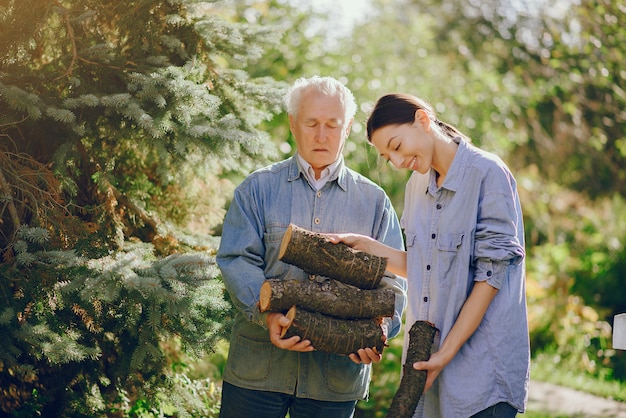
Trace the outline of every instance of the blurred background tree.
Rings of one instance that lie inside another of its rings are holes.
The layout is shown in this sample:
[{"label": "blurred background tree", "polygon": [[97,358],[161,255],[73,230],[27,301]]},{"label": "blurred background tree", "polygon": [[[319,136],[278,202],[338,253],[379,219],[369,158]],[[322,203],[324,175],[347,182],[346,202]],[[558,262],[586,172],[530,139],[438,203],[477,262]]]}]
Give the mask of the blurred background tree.
[{"label": "blurred background tree", "polygon": [[[534,376],[578,382],[571,376],[588,376],[606,382],[626,379],[626,358],[610,346],[612,316],[625,310],[626,241],[624,83],[625,8],[617,0],[595,2],[370,0],[367,14],[345,33],[337,30],[337,16],[288,0],[246,0],[219,2],[179,0],[119,2],[113,1],[8,0],[0,13],[0,248],[4,257],[0,269],[0,384],[4,411],[70,411],[74,414],[159,412],[166,404],[199,416],[213,416],[218,396],[187,355],[201,356],[215,348],[228,328],[230,306],[212,259],[232,189],[252,169],[292,153],[294,145],[281,104],[285,86],[301,76],[333,75],[353,90],[360,108],[344,153],[348,164],[383,186],[401,215],[407,173],[381,163],[365,139],[364,124],[374,101],[385,92],[402,91],[424,97],[434,105],[441,119],[459,126],[478,145],[501,156],[516,172],[525,214],[529,300]],[[397,338],[375,369],[370,401],[358,403],[360,416],[383,416],[399,380],[401,347]],[[624,390],[613,395],[624,400]]]},{"label": "blurred background tree", "polygon": [[[361,107],[344,153],[350,165],[382,185],[402,214],[404,185],[409,173],[381,164],[372,148],[366,144],[364,127],[368,112],[379,95],[394,91],[411,92],[432,102],[442,119],[459,126],[478,145],[501,156],[517,172],[524,209],[527,240],[528,285],[533,356],[538,367],[533,376],[554,379],[591,390],[587,384],[571,376],[587,376],[607,382],[625,379],[626,357],[611,348],[611,325],[614,314],[626,311],[624,258],[626,230],[623,181],[626,153],[623,144],[626,137],[623,87],[626,74],[621,67],[626,33],[618,23],[625,18],[626,9],[617,1],[576,2],[444,1],[374,0],[368,20],[355,25],[350,36],[335,39],[331,25],[323,28],[318,46],[309,45],[300,52],[306,57],[305,74],[320,73],[338,76],[353,90]],[[374,414],[384,413],[385,398],[397,382],[385,372],[398,369],[397,356],[392,354],[390,362],[375,366],[372,400],[360,408]],[[625,400],[626,392],[622,388],[611,395]],[[288,33],[303,33],[302,24]],[[290,80],[301,73],[290,73]]]}]

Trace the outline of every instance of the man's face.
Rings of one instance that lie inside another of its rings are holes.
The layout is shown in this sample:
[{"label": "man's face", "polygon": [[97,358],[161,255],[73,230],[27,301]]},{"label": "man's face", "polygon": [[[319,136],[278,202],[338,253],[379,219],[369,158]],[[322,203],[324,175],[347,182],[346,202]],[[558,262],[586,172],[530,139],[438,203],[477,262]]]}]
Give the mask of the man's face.
[{"label": "man's face", "polygon": [[345,121],[345,112],[338,97],[326,96],[314,90],[308,90],[303,93],[297,115],[289,115],[291,131],[296,141],[298,152],[313,168],[318,179],[322,170],[337,160],[341,153],[346,139],[349,133],[352,121]]}]

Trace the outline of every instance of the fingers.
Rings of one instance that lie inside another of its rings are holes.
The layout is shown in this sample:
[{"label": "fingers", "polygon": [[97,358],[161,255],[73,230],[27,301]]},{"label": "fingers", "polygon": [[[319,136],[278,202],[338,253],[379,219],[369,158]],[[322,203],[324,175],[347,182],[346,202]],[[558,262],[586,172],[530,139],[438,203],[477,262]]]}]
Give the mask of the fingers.
[{"label": "fingers", "polygon": [[269,313],[266,317],[266,321],[268,328],[270,340],[276,347],[287,350],[305,352],[313,351],[314,349],[310,340],[301,340],[299,336],[295,336],[285,339],[281,339],[282,333],[284,328],[289,326],[292,322],[286,316],[281,313]]},{"label": "fingers", "polygon": [[380,362],[382,355],[378,353],[375,348],[363,348],[354,353],[349,354],[349,358],[356,364],[368,364]]},{"label": "fingers", "polygon": [[312,345],[310,340],[303,340],[301,341],[299,336],[295,336],[287,339],[272,339],[272,343],[279,348],[292,351],[307,352],[314,351],[314,347]]},{"label": "fingers", "polygon": [[413,368],[417,370],[423,370],[427,371],[427,377],[424,388],[424,392],[428,390],[432,386],[434,382],[441,370],[435,365],[428,362],[413,362]]}]

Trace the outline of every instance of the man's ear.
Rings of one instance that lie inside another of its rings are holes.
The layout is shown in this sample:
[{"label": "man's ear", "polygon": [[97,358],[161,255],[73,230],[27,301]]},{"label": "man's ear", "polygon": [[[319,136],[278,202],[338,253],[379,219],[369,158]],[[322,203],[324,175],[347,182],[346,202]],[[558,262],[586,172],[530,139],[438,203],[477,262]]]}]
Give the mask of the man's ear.
[{"label": "man's ear", "polygon": [[290,130],[292,134],[293,135],[294,135],[295,125],[296,122],[294,116],[290,114],[288,116],[289,120],[289,124]]},{"label": "man's ear", "polygon": [[347,124],[346,128],[345,129],[345,137],[346,139],[349,135],[350,134],[352,125],[354,121],[354,119],[351,119]]}]

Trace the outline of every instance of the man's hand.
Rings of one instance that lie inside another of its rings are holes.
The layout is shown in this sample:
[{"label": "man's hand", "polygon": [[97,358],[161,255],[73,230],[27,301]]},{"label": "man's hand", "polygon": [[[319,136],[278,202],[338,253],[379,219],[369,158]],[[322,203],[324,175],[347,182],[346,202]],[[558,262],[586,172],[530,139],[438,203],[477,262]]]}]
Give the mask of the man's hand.
[{"label": "man's hand", "polygon": [[311,344],[310,340],[306,340],[300,341],[300,337],[296,336],[286,339],[281,339],[282,329],[290,325],[290,319],[281,313],[272,312],[267,314],[266,319],[266,323],[268,327],[271,342],[279,348],[287,350],[302,352],[309,352],[314,350],[314,348]]},{"label": "man's hand", "polygon": [[382,359],[382,355],[377,352],[375,348],[363,348],[354,353],[349,354],[349,358],[356,364],[366,364],[377,363]]},{"label": "man's hand", "polygon": [[[382,358],[382,354],[377,352],[376,348],[363,348],[356,351],[358,352],[349,354],[349,358],[356,364],[368,364],[380,362]],[[384,342],[388,341],[387,340],[387,327],[384,322],[381,326],[383,333],[382,337]]]}]

